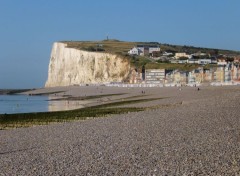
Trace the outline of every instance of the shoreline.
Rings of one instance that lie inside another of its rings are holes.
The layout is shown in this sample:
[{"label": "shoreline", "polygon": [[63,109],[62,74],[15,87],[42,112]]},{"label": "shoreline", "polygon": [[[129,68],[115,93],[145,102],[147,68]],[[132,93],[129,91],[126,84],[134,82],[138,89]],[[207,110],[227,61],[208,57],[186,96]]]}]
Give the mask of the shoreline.
[{"label": "shoreline", "polygon": [[[187,175],[191,174],[216,175],[237,175],[240,171],[239,159],[240,147],[239,133],[240,125],[239,110],[240,86],[223,86],[217,87],[207,86],[201,87],[199,92],[193,87],[173,88],[147,88],[143,97],[140,88],[114,88],[104,87],[102,94],[120,92],[127,94],[113,96],[111,100],[115,100],[121,103],[108,108],[99,102],[99,107],[90,107],[83,112],[74,110],[62,113],[52,113],[52,119],[57,120],[49,123],[44,122],[40,125],[34,125],[27,128],[21,128],[5,130],[0,130],[0,144],[1,156],[0,165],[4,174],[9,175],[17,175],[21,169],[21,175],[42,175],[44,170],[44,175],[60,174],[75,175],[80,173],[84,175],[142,175]],[[87,94],[101,94],[95,87],[70,87],[65,93],[77,96]],[[42,118],[46,118],[49,113],[41,113]],[[51,91],[54,89],[44,89],[44,91]],[[144,99],[137,102],[131,100]],[[89,113],[86,117],[83,113]],[[120,100],[125,97],[124,102]],[[152,99],[147,102],[145,99]],[[106,99],[109,103],[113,103]]]},{"label": "shoreline", "polygon": [[[107,103],[112,103],[124,100],[130,99],[134,100],[146,98],[163,98],[157,94],[159,93],[164,94],[168,94],[172,96],[178,95],[178,92],[183,90],[188,91],[193,91],[205,89],[219,89],[223,88],[225,89],[238,88],[238,85],[214,86],[208,85],[196,86],[187,86],[157,87],[122,87],[97,85],[93,85],[83,86],[76,86],[55,87],[34,89],[30,89],[30,91],[17,93],[21,95],[34,96],[49,96],[49,108],[52,109],[44,112],[64,111],[72,110],[77,109],[81,109],[87,107],[96,106]],[[62,105],[58,107],[52,105],[51,102],[56,102],[55,104]],[[77,102],[81,102],[81,106],[76,106]],[[68,108],[62,106],[65,101],[65,106],[69,104]],[[13,114],[19,114],[17,113],[10,113]],[[135,105],[138,107],[140,105]],[[130,106],[133,107],[133,105]]]},{"label": "shoreline", "polygon": [[171,87],[121,87],[99,86],[93,85],[95,86],[73,86],[57,87],[43,88],[34,90],[29,92],[25,92],[26,94],[30,93],[34,95],[35,94],[45,94],[58,91],[62,93],[54,94],[55,98],[60,98],[58,99],[66,98],[66,100],[83,99],[88,99],[92,100],[92,103],[88,105],[88,107],[97,105],[101,104],[105,102],[111,102],[118,101],[122,99],[129,99],[133,98],[138,99],[142,97],[149,98],[162,98],[161,96],[165,94],[172,97],[179,95],[179,92],[191,91],[197,91],[199,87],[200,89],[199,93],[202,90],[211,90],[232,89],[236,89],[240,88],[240,85],[229,85],[219,86],[203,85],[198,87],[186,86],[179,87],[175,86]]}]

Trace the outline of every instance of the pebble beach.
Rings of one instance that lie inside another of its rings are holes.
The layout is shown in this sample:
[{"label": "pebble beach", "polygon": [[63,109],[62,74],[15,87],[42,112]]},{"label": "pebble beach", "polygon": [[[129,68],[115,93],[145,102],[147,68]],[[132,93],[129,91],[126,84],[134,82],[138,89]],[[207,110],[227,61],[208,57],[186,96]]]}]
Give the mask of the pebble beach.
[{"label": "pebble beach", "polygon": [[92,106],[107,102],[113,102],[123,98],[133,97],[140,98],[162,98],[157,100],[123,106],[144,107],[154,107],[144,111],[110,116],[85,120],[86,121],[76,121],[24,128],[0,130],[0,175],[89,175],[95,176],[104,175],[150,175],[154,176],[163,175],[240,175],[240,86],[224,86],[214,87],[210,86],[200,87],[199,91],[194,87],[146,88],[129,88],[107,87],[102,86],[96,87],[87,86],[83,87],[74,86],[65,87],[38,89],[27,94],[46,93],[52,91],[60,92],[54,96],[70,95],[74,97],[107,94],[120,94],[117,96],[113,96],[92,101],[84,106]]}]

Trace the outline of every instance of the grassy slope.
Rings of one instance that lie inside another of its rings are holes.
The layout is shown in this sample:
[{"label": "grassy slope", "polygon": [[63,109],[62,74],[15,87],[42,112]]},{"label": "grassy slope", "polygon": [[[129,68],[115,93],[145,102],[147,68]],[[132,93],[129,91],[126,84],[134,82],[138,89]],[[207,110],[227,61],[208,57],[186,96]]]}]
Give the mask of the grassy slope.
[{"label": "grassy slope", "polygon": [[[97,51],[100,52],[105,52],[119,55],[126,59],[130,61],[131,65],[137,68],[141,68],[145,64],[145,68],[149,68],[149,69],[153,68],[178,69],[187,71],[192,70],[198,67],[198,65],[190,64],[178,64],[160,63],[156,63],[151,61],[146,57],[133,56],[129,56],[127,53],[130,49],[139,44],[150,45],[155,44],[159,44],[161,48],[161,51],[167,51],[169,50],[177,52],[188,52],[193,53],[201,51],[202,52],[211,53],[216,51],[216,49],[204,48],[188,46],[170,45],[166,44],[162,44],[155,42],[126,42],[115,40],[106,40],[102,41],[63,41],[63,43],[66,43],[68,48],[73,48],[77,49],[88,50],[88,51],[93,49],[97,50],[101,49],[105,51]],[[220,54],[235,55],[240,55],[240,52],[235,51],[223,50],[218,50],[219,55]],[[99,44],[103,45],[101,46],[103,47],[98,47]]]},{"label": "grassy slope", "polygon": [[203,52],[208,53],[215,52],[217,49],[219,54],[234,55],[240,55],[240,51],[234,51],[218,49],[207,48],[188,46],[173,45],[165,44],[161,44],[157,42],[129,42],[114,40],[105,40],[101,41],[62,41],[62,42],[67,44],[69,48],[74,48],[79,49],[88,50],[89,47],[92,47],[96,49],[98,44],[102,44],[103,46],[98,48],[101,48],[105,50],[105,52],[116,54],[126,55],[129,50],[133,47],[139,44],[150,45],[156,44],[160,45],[161,49],[161,51],[164,51],[171,50],[175,52],[186,52],[195,53],[200,51]]},{"label": "grassy slope", "polygon": [[123,55],[127,54],[128,51],[138,43],[134,42],[123,42],[114,40],[111,40],[107,41],[74,41],[68,42],[70,41],[65,42],[63,42],[67,44],[67,47],[72,48],[87,50],[90,48],[88,47],[92,47],[96,49],[98,48],[97,45],[102,43],[103,47],[100,47],[105,50],[105,52],[114,54],[118,54]]}]

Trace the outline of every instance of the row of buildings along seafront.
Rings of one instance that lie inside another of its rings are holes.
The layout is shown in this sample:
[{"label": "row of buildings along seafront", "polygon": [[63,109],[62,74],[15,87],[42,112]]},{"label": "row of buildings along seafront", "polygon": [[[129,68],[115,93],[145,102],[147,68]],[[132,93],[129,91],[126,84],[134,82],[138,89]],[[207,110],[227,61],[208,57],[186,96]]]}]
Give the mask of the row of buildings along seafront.
[{"label": "row of buildings along seafront", "polygon": [[174,85],[188,85],[211,84],[225,84],[240,83],[240,63],[238,62],[230,62],[222,65],[218,65],[209,69],[203,69],[205,68],[200,66],[200,67],[191,71],[170,70],[160,69],[146,69],[145,72],[138,71],[136,70],[132,70],[130,81],[131,84],[137,83],[138,84],[156,84],[165,86]]},{"label": "row of buildings along seafront", "polygon": [[[217,84],[240,83],[240,71],[239,67],[240,63],[240,57],[234,56],[217,55],[216,53],[205,53],[199,52],[190,54],[185,52],[179,53],[175,52],[175,53],[163,51],[162,52],[159,45],[137,45],[131,49],[128,53],[129,55],[133,55],[149,57],[152,60],[176,64],[195,64],[199,65],[199,68],[191,71],[170,70],[160,69],[132,70],[129,82],[132,84],[147,84],[170,85],[190,85],[207,83],[212,84],[214,83]],[[204,69],[204,66],[208,64],[214,66],[209,69]]]}]

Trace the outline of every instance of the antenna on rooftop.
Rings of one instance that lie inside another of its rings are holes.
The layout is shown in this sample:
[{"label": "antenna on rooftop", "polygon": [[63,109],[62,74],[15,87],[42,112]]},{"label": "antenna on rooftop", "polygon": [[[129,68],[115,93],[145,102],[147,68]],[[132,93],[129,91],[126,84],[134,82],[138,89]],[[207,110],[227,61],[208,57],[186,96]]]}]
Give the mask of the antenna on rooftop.
[{"label": "antenna on rooftop", "polygon": [[109,40],[108,35],[107,33],[107,40]]}]

